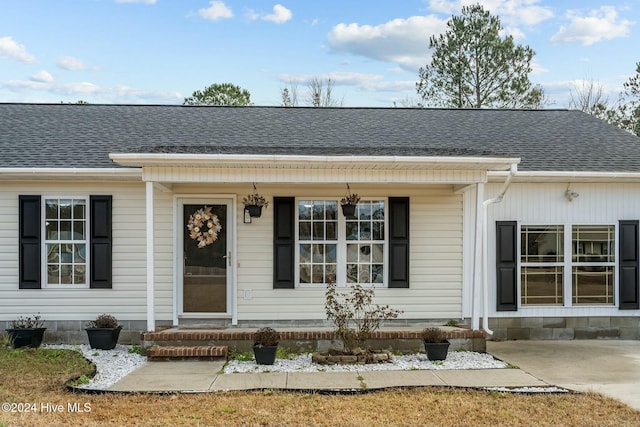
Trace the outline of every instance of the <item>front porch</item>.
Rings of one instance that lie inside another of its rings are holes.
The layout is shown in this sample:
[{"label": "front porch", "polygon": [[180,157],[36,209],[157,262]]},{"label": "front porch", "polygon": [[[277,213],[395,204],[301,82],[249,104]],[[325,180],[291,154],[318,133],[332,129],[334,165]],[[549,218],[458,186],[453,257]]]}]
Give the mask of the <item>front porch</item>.
[{"label": "front porch", "polygon": [[[226,358],[229,349],[236,351],[251,351],[256,328],[223,327],[219,328],[201,326],[199,327],[158,327],[156,332],[142,332],[141,339],[143,349],[151,359],[162,360],[181,358],[194,358],[205,359]],[[277,328],[281,336],[280,346],[291,350],[302,351],[324,351],[333,346],[341,346],[340,341],[336,339],[333,329],[317,327],[318,328]],[[404,352],[415,352],[424,350],[421,334],[423,327],[386,327],[374,332],[372,339],[366,343],[372,348]],[[486,352],[486,332],[476,331],[463,327],[441,326],[451,343],[451,350],[464,350],[480,352]]]}]

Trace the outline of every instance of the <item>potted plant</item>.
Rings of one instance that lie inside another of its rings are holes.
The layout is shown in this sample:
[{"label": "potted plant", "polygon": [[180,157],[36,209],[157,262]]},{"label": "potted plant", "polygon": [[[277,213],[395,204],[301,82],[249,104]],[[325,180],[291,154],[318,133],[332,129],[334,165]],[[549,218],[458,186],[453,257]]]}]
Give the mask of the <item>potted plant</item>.
[{"label": "potted plant", "polygon": [[278,344],[280,337],[279,333],[271,327],[264,327],[257,330],[255,334],[253,349],[256,363],[264,365],[273,365],[275,361]]},{"label": "potted plant", "polygon": [[13,327],[6,329],[13,348],[22,348],[26,347],[31,348],[37,348],[41,345],[46,328],[42,327],[44,323],[41,319],[40,314],[29,317],[20,317],[16,320],[11,321]]},{"label": "potted plant", "polygon": [[435,327],[431,327],[429,328],[425,328],[422,332],[422,336],[427,356],[430,361],[442,360],[446,359],[450,343],[446,337],[446,332],[439,328]]},{"label": "potted plant", "polygon": [[95,320],[88,322],[85,329],[87,333],[91,348],[97,349],[108,350],[115,348],[122,327],[114,316],[107,314],[100,314]]},{"label": "potted plant", "polygon": [[245,205],[245,209],[249,212],[250,217],[260,217],[262,212],[262,207],[267,207],[269,203],[263,196],[259,194],[254,191],[254,193],[250,194],[243,198],[243,204]]},{"label": "potted plant", "polygon": [[340,200],[342,211],[345,217],[353,217],[355,214],[355,210],[356,206],[360,200],[360,196],[356,193],[351,193],[348,191],[344,198]]}]

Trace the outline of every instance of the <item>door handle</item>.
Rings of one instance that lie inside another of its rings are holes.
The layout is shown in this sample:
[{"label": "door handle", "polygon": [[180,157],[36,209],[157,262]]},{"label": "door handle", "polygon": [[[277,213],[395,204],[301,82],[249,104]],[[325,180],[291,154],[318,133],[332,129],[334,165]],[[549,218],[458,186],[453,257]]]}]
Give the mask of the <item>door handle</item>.
[{"label": "door handle", "polygon": [[232,253],[228,252],[228,255],[226,255],[222,256],[222,258],[226,259],[228,263],[228,266],[231,266],[231,254]]}]

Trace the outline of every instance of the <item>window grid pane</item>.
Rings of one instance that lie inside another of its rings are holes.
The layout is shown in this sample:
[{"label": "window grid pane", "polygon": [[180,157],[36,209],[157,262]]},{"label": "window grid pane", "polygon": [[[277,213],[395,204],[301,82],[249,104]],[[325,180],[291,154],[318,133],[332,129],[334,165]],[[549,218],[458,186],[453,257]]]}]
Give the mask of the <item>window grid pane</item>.
[{"label": "window grid pane", "polygon": [[564,225],[522,225],[521,230],[521,289],[521,305],[563,305],[563,297]]},{"label": "window grid pane", "polygon": [[354,218],[348,218],[346,223],[347,255],[347,284],[379,284],[384,283],[384,201],[377,200],[375,201],[360,201],[357,206]]},{"label": "window grid pane", "polygon": [[553,266],[549,267],[523,267],[521,273],[521,301],[522,305],[563,305],[563,268],[559,266]]},{"label": "window grid pane", "polygon": [[574,305],[614,305],[614,267],[606,266],[601,267],[573,267],[572,276],[572,301]]},{"label": "window grid pane", "polygon": [[86,232],[87,228],[86,219],[86,199],[45,199],[45,242],[47,269],[47,284],[54,285],[86,285],[86,267],[87,263],[86,254]]},{"label": "window grid pane", "polygon": [[299,251],[299,283],[325,284],[330,277],[335,281],[337,258],[337,216],[338,202],[331,200],[300,200],[298,204],[298,229]]},{"label": "window grid pane", "polygon": [[521,233],[521,260],[523,263],[532,262],[540,262],[559,263],[563,262],[564,256],[564,228],[562,225],[540,226],[522,226]]},{"label": "window grid pane", "polygon": [[595,226],[575,225],[572,230],[572,253],[573,261],[578,263],[615,262],[614,246],[615,236],[615,226]]}]

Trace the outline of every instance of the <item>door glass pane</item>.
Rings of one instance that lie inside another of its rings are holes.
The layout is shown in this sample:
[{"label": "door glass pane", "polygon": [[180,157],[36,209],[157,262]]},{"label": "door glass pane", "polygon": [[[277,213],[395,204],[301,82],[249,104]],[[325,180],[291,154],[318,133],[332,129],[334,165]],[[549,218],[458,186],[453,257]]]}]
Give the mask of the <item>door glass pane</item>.
[{"label": "door glass pane", "polygon": [[227,313],[227,205],[183,205],[184,218],[183,261],[184,265],[183,288],[183,313]]}]

